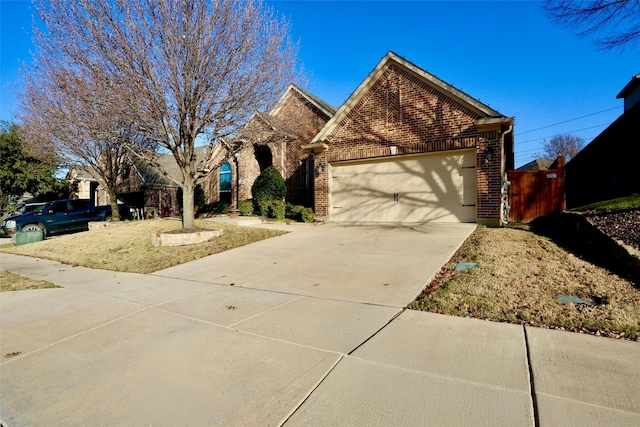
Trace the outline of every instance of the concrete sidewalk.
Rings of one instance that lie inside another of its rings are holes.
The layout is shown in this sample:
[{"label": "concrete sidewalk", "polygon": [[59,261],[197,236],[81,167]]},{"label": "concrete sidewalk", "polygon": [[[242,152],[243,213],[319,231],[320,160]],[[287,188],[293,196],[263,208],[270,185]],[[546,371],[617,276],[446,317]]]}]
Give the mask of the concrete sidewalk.
[{"label": "concrete sidewalk", "polygon": [[368,425],[615,426],[640,425],[640,347],[638,343],[405,310],[406,305],[474,228],[467,225],[435,225],[408,227],[295,226],[294,232],[150,275],[100,271],[0,253],[1,269],[58,283],[65,288],[0,293],[0,419],[5,427],[65,425],[183,425],[187,426]]}]

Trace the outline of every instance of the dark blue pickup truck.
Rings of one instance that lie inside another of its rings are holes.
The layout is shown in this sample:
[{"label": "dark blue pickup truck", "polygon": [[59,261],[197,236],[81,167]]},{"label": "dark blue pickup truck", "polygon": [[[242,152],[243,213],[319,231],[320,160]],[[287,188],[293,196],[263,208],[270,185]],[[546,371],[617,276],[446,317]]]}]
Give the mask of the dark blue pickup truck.
[{"label": "dark blue pickup truck", "polygon": [[[65,199],[48,203],[36,211],[25,214],[7,218],[2,221],[2,230],[7,235],[12,235],[19,231],[27,231],[42,230],[46,235],[63,233],[77,231],[88,230],[88,223],[91,221],[102,221],[106,219],[107,210],[97,209],[91,200],[85,199]],[[109,217],[111,213],[110,207],[108,211]]]}]

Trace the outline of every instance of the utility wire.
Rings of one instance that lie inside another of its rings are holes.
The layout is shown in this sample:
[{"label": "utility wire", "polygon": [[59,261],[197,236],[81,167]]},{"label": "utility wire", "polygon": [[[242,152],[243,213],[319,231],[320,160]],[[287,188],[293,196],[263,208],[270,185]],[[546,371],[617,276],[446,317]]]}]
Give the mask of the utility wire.
[{"label": "utility wire", "polygon": [[[570,131],[566,132],[567,133],[571,133],[578,132],[595,128],[608,125],[611,123],[604,123],[602,124],[601,124],[584,128]],[[534,139],[523,141],[519,141],[515,142],[515,145],[523,144],[525,143],[537,141],[555,136],[556,135],[551,135],[549,136],[541,137]]]},{"label": "utility wire", "polygon": [[557,123],[530,130],[523,132],[518,132],[518,135],[521,135],[544,129],[573,121],[592,116],[599,114],[616,109],[621,108],[623,107],[621,106],[617,106],[612,108],[607,109],[597,112],[585,115]]}]

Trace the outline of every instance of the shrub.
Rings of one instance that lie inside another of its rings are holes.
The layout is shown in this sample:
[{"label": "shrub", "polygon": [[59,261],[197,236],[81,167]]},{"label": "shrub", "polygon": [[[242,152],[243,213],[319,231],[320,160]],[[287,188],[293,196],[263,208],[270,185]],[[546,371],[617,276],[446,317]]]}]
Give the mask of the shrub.
[{"label": "shrub", "polygon": [[300,214],[301,216],[302,221],[306,223],[313,222],[315,217],[314,213],[312,208],[306,207],[304,208],[303,208]]},{"label": "shrub", "polygon": [[271,200],[269,207],[269,216],[278,220],[285,220],[285,214],[286,206],[284,201],[280,200]]},{"label": "shrub", "polygon": [[244,201],[240,201],[239,203],[238,210],[240,214],[241,215],[245,216],[250,215],[253,213],[253,202],[250,200],[246,200]]},{"label": "shrub", "polygon": [[266,214],[260,206],[261,201],[283,200],[286,194],[286,187],[284,179],[278,170],[273,166],[269,166],[257,177],[252,187],[252,193],[254,205],[260,210],[263,215]]},{"label": "shrub", "polygon": [[285,207],[285,216],[287,217],[291,217],[291,210],[296,206],[289,202],[286,202]]},{"label": "shrub", "polygon": [[289,217],[297,221],[309,222],[313,222],[314,218],[314,213],[312,209],[308,207],[306,207],[299,205],[291,207],[288,214]]},{"label": "shrub", "polygon": [[228,211],[230,204],[224,201],[217,201],[217,202],[206,204],[199,208],[198,213],[199,215],[213,213],[225,213]]},{"label": "shrub", "polygon": [[269,215],[269,209],[271,204],[271,200],[263,200],[258,202],[258,210],[260,214],[260,215],[265,216],[265,217]]},{"label": "shrub", "polygon": [[300,205],[294,205],[289,211],[289,217],[294,218],[292,219],[299,220],[300,218],[300,214],[302,210],[304,207]]}]

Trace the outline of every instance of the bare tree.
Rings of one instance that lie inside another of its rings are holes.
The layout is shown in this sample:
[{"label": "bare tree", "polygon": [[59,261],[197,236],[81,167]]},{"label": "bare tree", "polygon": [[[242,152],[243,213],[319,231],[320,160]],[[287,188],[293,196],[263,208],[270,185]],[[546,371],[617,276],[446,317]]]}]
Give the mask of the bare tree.
[{"label": "bare tree", "polygon": [[607,49],[618,48],[622,50],[626,47],[637,44],[640,39],[640,3],[636,0],[546,0],[543,7],[547,15],[556,22],[567,27],[579,30],[580,37],[596,36],[595,42],[600,48]]},{"label": "bare tree", "polygon": [[[181,182],[175,182],[183,189],[183,228],[194,227],[193,197],[195,185],[205,170],[214,169],[212,156],[200,164],[196,163],[195,143],[203,139],[212,147],[222,138],[232,136],[254,110],[261,110],[273,104],[277,97],[298,74],[296,66],[297,46],[289,40],[289,24],[257,0],[40,0],[38,11],[47,29],[35,33],[40,58],[44,58],[53,65],[69,66],[106,88],[101,94],[101,105],[113,115],[127,122],[138,137],[130,139],[129,147],[142,159],[157,165],[156,152],[172,154],[182,174]],[[146,146],[138,147],[138,141],[144,141]]]},{"label": "bare tree", "polygon": [[116,195],[118,179],[123,163],[129,136],[129,123],[114,115],[108,105],[104,106],[100,99],[105,88],[100,82],[93,82],[90,76],[79,75],[72,69],[66,69],[43,58],[38,69],[31,69],[27,75],[24,91],[21,95],[21,108],[20,119],[24,125],[25,145],[33,152],[43,156],[55,154],[71,165],[81,165],[91,167],[102,180],[110,200],[113,221],[120,221]]},{"label": "bare tree", "polygon": [[555,159],[559,156],[564,156],[565,160],[568,161],[576,155],[583,147],[585,142],[583,138],[577,137],[569,134],[561,135],[553,136],[550,140],[543,140],[543,153],[538,153],[534,154],[534,158],[539,159]]}]

